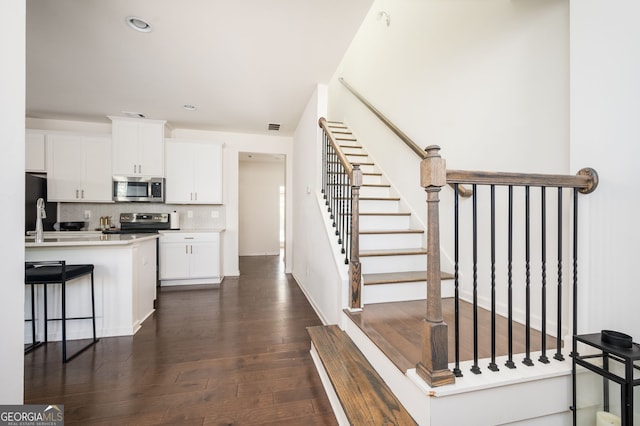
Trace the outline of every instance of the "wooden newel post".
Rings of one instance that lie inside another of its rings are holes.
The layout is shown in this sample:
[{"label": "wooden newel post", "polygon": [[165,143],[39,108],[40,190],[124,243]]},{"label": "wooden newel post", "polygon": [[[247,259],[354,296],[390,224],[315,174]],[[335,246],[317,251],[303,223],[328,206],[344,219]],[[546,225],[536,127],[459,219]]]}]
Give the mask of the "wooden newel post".
[{"label": "wooden newel post", "polygon": [[352,200],[351,213],[351,252],[349,270],[349,274],[351,282],[351,294],[350,307],[353,311],[361,309],[361,265],[359,259],[359,193],[363,180],[363,175],[359,164],[354,164],[351,179]]},{"label": "wooden newel post", "polygon": [[440,147],[436,145],[426,147],[427,157],[421,161],[421,186],[425,189],[427,196],[427,253],[427,306],[426,317],[423,323],[423,337],[422,360],[416,366],[416,373],[432,387],[455,383],[455,376],[448,368],[448,333],[447,326],[443,319],[441,297],[439,225],[439,193],[442,187],[446,185],[446,164],[439,154]]}]

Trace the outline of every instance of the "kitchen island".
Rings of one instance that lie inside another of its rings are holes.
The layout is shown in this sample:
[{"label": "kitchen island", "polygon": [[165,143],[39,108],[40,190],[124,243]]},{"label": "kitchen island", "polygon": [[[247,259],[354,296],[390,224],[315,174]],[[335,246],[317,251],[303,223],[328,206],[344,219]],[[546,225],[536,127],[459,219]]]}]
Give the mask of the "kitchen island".
[{"label": "kitchen island", "polygon": [[[36,243],[33,237],[25,237],[25,261],[65,261],[69,264],[91,264],[95,265],[94,274],[97,337],[122,336],[133,335],[138,331],[142,323],[154,310],[156,295],[157,273],[157,242],[158,234],[113,234],[107,235],[96,232],[53,232],[45,233],[44,242]],[[67,283],[67,314],[68,318],[89,316],[90,312],[90,282],[88,276]],[[67,339],[82,339],[91,337],[91,321],[87,320],[67,321]],[[61,287],[49,285],[48,302],[48,318],[59,318],[61,313]],[[44,286],[36,287],[37,333],[42,333],[43,327],[42,309]],[[48,341],[61,340],[61,321],[50,321],[48,327]],[[25,312],[30,312],[30,290],[25,287]],[[25,324],[25,342],[31,342],[31,324]],[[41,341],[44,336],[37,336]]]}]

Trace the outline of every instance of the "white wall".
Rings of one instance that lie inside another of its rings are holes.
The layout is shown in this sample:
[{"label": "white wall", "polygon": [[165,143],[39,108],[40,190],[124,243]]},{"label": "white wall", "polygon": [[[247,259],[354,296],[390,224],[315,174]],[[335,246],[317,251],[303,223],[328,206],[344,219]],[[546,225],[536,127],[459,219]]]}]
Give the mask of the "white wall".
[{"label": "white wall", "polygon": [[278,255],[280,248],[280,187],[284,185],[284,163],[280,161],[241,161],[239,165],[239,256]]},{"label": "white wall", "polygon": [[[511,1],[505,0],[411,1],[377,0],[348,50],[329,87],[329,120],[345,120],[424,227],[426,220],[426,196],[419,184],[419,158],[336,80],[343,77],[421,147],[438,144],[449,169],[511,171],[545,173],[574,173],[569,168],[569,0]],[[441,234],[443,270],[453,272],[452,190],[446,186],[441,193]],[[481,302],[489,303],[491,275],[487,232],[481,242],[478,274]],[[466,260],[461,266],[463,297],[471,297],[472,261]],[[525,278],[524,260],[514,265],[515,288],[522,291]],[[506,226],[498,231],[498,254],[506,252]],[[378,15],[384,10],[391,15],[389,27]],[[489,215],[481,213],[478,221],[488,229]],[[497,272],[500,278],[506,275],[506,259]],[[470,208],[471,200],[461,201],[461,209]],[[488,203],[488,195],[479,204],[481,211]],[[463,226],[470,227],[471,219],[465,216]],[[534,240],[532,254],[541,251]],[[470,240],[461,242],[464,248],[472,247]],[[498,308],[504,310],[507,303],[499,301]],[[503,215],[499,214],[499,224],[506,224]],[[460,255],[471,259],[469,250]],[[506,296],[506,292],[498,288],[498,294]]]},{"label": "white wall", "polygon": [[0,53],[3,63],[0,74],[0,135],[2,142],[2,155],[0,159],[0,175],[5,183],[0,188],[0,196],[5,206],[0,212],[0,221],[6,225],[3,234],[2,267],[2,284],[0,288],[0,339],[2,346],[0,353],[0,404],[23,404],[24,358],[23,350],[24,332],[24,244],[23,227],[10,224],[21,224],[24,219],[24,148],[25,74],[25,2],[21,0],[10,0],[0,3],[0,37],[3,41],[0,45]]},{"label": "white wall", "polygon": [[[343,77],[422,148],[432,144],[440,145],[449,168],[533,172],[568,172],[568,0],[512,1],[500,0],[414,1],[376,0],[329,86],[329,119],[346,120],[391,181],[400,191],[421,218],[426,216],[424,194],[419,187],[419,159],[349,93],[336,79]],[[382,9],[392,15],[389,27],[377,16]]]},{"label": "white wall", "polygon": [[295,162],[293,168],[294,178],[293,191],[294,206],[293,217],[293,228],[295,235],[295,242],[293,254],[293,275],[320,317],[325,324],[338,324],[341,309],[347,306],[345,286],[347,269],[339,252],[339,245],[327,228],[329,224],[324,205],[321,201],[321,177],[320,173],[321,161],[321,143],[318,119],[322,116],[326,116],[327,86],[319,85],[308,103],[294,134],[294,152]]},{"label": "white wall", "polygon": [[640,3],[635,0],[574,0],[571,5],[571,170],[586,166],[594,167],[599,174],[600,184],[596,191],[587,197],[583,206],[580,224],[583,231],[579,256],[581,291],[580,333],[598,332],[604,328],[630,333],[636,342],[640,341],[640,324],[637,313],[640,293],[637,277],[639,229],[636,225],[640,204],[640,198],[637,194],[637,166],[640,155],[640,58],[640,28],[637,19],[640,14]]}]

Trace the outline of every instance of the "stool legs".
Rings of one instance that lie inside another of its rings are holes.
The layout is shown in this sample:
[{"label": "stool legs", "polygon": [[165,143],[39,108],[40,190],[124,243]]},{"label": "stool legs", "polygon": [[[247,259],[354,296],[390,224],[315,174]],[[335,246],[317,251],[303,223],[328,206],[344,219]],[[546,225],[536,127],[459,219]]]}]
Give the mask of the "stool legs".
[{"label": "stool legs", "polygon": [[35,305],[35,292],[34,285],[30,284],[31,308],[31,319],[32,341],[30,345],[24,349],[25,354],[35,349],[43,343],[37,340],[36,329],[36,318],[35,314],[36,310]]},{"label": "stool legs", "polygon": [[94,279],[94,275],[92,271],[90,275],[91,285],[91,303],[92,313],[91,317],[92,321],[92,332],[93,336],[91,341],[72,355],[67,358],[66,335],[66,322],[67,318],[66,313],[66,282],[62,282],[62,350],[63,364],[74,358],[99,341],[96,336],[95,315],[95,302]]}]

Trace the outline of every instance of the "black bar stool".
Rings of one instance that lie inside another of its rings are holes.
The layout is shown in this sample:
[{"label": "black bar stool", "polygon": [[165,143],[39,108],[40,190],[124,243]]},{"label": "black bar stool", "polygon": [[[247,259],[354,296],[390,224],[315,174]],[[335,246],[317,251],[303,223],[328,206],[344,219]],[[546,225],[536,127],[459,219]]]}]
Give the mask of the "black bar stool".
[{"label": "black bar stool", "polygon": [[[31,305],[33,341],[31,345],[25,349],[25,353],[38,347],[41,343],[36,341],[35,330],[35,311],[34,286],[40,284],[44,285],[44,344],[48,339],[48,329],[47,325],[48,321],[62,321],[62,352],[63,364],[74,358],[88,348],[98,342],[96,335],[95,316],[94,269],[94,265],[88,264],[67,265],[65,261],[41,261],[39,262],[25,262],[25,285],[31,285]],[[91,316],[85,317],[66,318],[66,286],[67,282],[88,274],[91,276],[91,306],[92,312]],[[91,342],[80,349],[67,358],[66,320],[79,320],[81,319],[92,319],[92,324],[93,338]],[[47,294],[48,284],[61,284],[61,294],[62,314],[61,318],[48,318]]]}]

